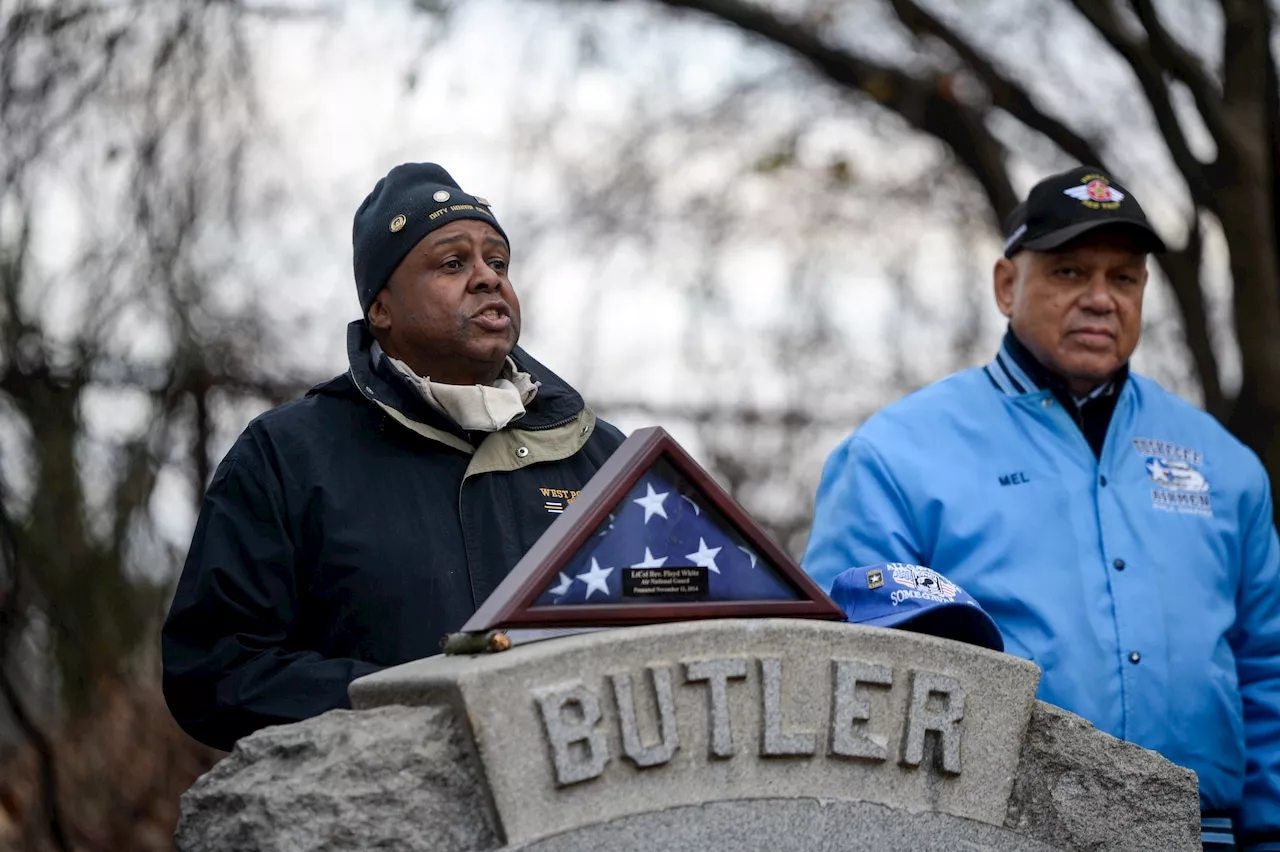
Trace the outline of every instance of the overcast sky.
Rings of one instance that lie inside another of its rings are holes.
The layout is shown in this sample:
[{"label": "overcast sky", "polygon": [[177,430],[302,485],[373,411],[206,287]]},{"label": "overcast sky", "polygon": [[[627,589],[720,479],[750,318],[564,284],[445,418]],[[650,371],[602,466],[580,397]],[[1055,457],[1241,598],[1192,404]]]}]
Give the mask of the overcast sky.
[{"label": "overcast sky", "polygon": [[[802,264],[817,267],[829,312],[847,332],[848,363],[820,367],[849,371],[849,387],[879,405],[897,395],[866,380],[907,350],[922,382],[938,378],[957,366],[925,326],[894,327],[895,270],[915,280],[926,309],[943,320],[960,312],[964,294],[985,288],[1000,238],[982,221],[957,223],[949,213],[864,189],[936,167],[946,154],[930,140],[904,133],[895,121],[870,120],[784,57],[716,24],[638,3],[557,3],[475,0],[459,4],[447,29],[401,0],[322,5],[298,0],[298,6],[330,10],[314,21],[260,22],[251,29],[262,110],[250,171],[264,187],[285,186],[268,216],[253,220],[237,250],[264,290],[268,315],[290,330],[288,360],[322,377],[346,370],[344,325],[359,314],[351,274],[350,226],[352,213],[379,177],[401,161],[429,160],[444,164],[466,191],[487,197],[513,240],[513,280],[526,312],[523,346],[594,400],[744,398],[765,406],[785,399],[788,376],[805,364],[777,364],[751,346],[751,336],[786,319],[790,309],[788,279]],[[795,96],[775,98],[757,125],[761,134],[797,115],[816,115],[800,159],[849,156],[865,187],[828,234],[794,232],[811,226],[792,212],[821,187],[746,175],[733,186],[733,202],[749,226],[710,271],[694,273],[705,223],[670,221],[664,206],[739,169],[732,145],[682,148],[673,134],[651,218],[656,237],[642,249],[620,237],[606,244],[581,238],[585,217],[559,182],[569,176],[609,175],[616,140],[625,139],[640,105],[646,115],[714,101],[734,82],[794,79]],[[1081,29],[1061,20],[1054,39],[1023,42],[1018,17],[992,15],[987,35],[992,42],[1046,51],[1046,58],[1079,66],[1069,80],[1028,81],[1050,105],[1094,127],[1107,118],[1084,114],[1081,97],[1115,80],[1114,64]],[[1143,205],[1167,232],[1176,235],[1179,192],[1164,161],[1137,146],[1117,157],[1139,169]],[[876,4],[850,3],[839,25],[855,42],[887,56],[906,48]],[[692,335],[712,357],[719,353],[741,367],[732,382],[693,381],[683,342]],[[157,496],[167,508],[161,525],[174,540],[185,539],[194,520],[175,478]],[[988,299],[975,364],[996,346],[1004,323]],[[721,295],[713,310],[690,313],[689,291],[706,274]],[[222,453],[253,411],[224,411]],[[833,431],[803,464],[809,479],[841,433]],[[663,422],[697,457],[697,435],[687,423]],[[1149,312],[1168,311],[1168,295],[1158,288],[1149,294]],[[583,70],[579,63],[586,41],[604,59]],[[545,153],[527,129],[540,121],[548,130]],[[1025,163],[1017,170],[1024,189],[1038,176],[1037,167]],[[1107,109],[1129,109],[1124,92],[1108,92]],[[649,423],[641,417],[620,418],[624,431]],[[1018,0],[1022,6],[1056,8],[1039,0]],[[815,256],[797,257],[798,245],[809,246]]]}]

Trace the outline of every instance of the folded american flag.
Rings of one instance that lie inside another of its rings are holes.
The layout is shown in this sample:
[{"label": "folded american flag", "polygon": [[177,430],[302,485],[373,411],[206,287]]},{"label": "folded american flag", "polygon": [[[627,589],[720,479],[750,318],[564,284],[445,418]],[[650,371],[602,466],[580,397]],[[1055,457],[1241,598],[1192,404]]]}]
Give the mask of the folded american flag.
[{"label": "folded american flag", "polygon": [[535,606],[596,604],[765,600],[795,600],[800,597],[713,507],[709,506],[687,480],[661,461],[637,481],[635,485],[536,601]]}]

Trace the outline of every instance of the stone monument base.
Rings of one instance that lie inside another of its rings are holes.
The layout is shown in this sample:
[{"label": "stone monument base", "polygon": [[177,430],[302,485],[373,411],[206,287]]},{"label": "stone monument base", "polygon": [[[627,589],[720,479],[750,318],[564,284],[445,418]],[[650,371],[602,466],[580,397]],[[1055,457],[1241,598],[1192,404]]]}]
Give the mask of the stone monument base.
[{"label": "stone monument base", "polygon": [[430,658],[377,673],[352,684],[353,709],[259,732],[245,739],[185,795],[176,840],[184,852],[396,849],[441,852],[615,850],[954,850],[1199,850],[1199,804],[1195,775],[1151,752],[1100,733],[1082,719],[1034,700],[1038,669],[1009,655],[918,634],[826,622],[777,619],[689,622],[600,632],[541,642],[493,655]]}]

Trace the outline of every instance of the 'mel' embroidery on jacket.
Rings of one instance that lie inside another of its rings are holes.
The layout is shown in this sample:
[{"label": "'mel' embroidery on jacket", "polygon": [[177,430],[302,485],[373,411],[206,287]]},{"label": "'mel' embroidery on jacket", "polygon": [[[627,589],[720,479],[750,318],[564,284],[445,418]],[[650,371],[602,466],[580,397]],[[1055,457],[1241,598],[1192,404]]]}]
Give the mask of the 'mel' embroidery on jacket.
[{"label": "'mel' embroidery on jacket", "polygon": [[1136,437],[1132,443],[1138,454],[1143,457],[1148,476],[1157,487],[1151,490],[1153,508],[1165,511],[1212,516],[1210,485],[1200,468],[1205,464],[1202,452],[1164,441]]}]

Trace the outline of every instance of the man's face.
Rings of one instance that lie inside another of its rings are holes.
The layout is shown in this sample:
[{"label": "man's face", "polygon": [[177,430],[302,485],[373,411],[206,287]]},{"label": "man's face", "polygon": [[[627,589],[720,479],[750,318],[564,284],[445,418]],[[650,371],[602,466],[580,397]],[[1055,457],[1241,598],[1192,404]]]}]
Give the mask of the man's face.
[{"label": "man's face", "polygon": [[1000,258],[994,270],[995,297],[1002,313],[1009,318],[1014,333],[1042,364],[1065,379],[1072,392],[1083,394],[1110,378],[1130,358],[1139,340],[1143,294],[1147,280],[1146,254],[1126,232],[1091,232],[1052,252],[1022,251],[1012,259]]},{"label": "man's face", "polygon": [[369,310],[369,321],[386,352],[434,381],[451,384],[488,384],[497,378],[506,359],[518,341],[521,321],[519,302],[508,278],[510,251],[505,239],[487,223],[464,219],[445,226],[425,236],[401,262]]}]

